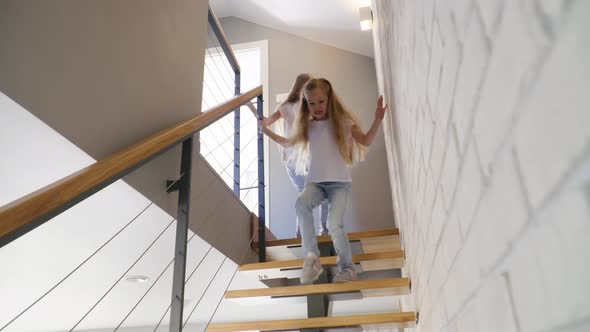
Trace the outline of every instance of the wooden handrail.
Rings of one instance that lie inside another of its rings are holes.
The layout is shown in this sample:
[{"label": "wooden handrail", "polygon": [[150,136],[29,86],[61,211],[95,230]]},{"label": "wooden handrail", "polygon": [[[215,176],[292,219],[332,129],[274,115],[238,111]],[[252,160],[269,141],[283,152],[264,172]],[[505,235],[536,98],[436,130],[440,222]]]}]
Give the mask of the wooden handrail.
[{"label": "wooden handrail", "polygon": [[0,247],[29,231],[62,212],[144,164],[237,108],[262,94],[262,85],[247,92],[233,98],[224,103],[214,107],[192,119],[160,132],[144,140],[93,164],[79,171],[12,202],[0,208]]},{"label": "wooden handrail", "polygon": [[239,73],[241,70],[238,62],[232,49],[229,45],[230,45],[218,19],[211,6],[209,4],[209,18],[210,16],[209,22],[214,28],[215,35],[219,39],[220,45],[225,53],[231,66],[235,73]]}]

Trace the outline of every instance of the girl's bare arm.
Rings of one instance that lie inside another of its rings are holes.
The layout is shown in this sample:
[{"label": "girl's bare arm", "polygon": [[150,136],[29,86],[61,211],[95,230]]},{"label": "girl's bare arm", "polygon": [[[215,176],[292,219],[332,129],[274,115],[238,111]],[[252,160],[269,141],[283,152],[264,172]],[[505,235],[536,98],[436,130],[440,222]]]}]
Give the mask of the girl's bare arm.
[{"label": "girl's bare arm", "polygon": [[277,109],[272,115],[268,117],[263,120],[264,126],[269,126],[273,124],[273,123],[277,121],[281,118],[281,114],[279,110]]},{"label": "girl's bare arm", "polygon": [[286,147],[291,146],[292,144],[289,139],[277,134],[264,125],[264,121],[260,120],[259,119],[258,124],[258,125],[262,132],[265,134],[274,141],[279,144]]},{"label": "girl's bare arm", "polygon": [[[277,107],[277,109],[271,116],[267,117],[263,117],[264,124],[265,126],[269,126],[280,119],[281,118],[281,114]],[[258,117],[257,110],[253,103],[248,103],[247,105],[255,117]]]},{"label": "girl's bare arm", "polygon": [[359,143],[366,146],[370,146],[372,143],[376,135],[380,125],[384,117],[385,112],[389,105],[383,105],[383,98],[381,95],[378,100],[377,106],[375,114],[375,119],[371,127],[367,133],[363,133],[359,127],[355,125],[352,128],[352,135],[355,140]]}]

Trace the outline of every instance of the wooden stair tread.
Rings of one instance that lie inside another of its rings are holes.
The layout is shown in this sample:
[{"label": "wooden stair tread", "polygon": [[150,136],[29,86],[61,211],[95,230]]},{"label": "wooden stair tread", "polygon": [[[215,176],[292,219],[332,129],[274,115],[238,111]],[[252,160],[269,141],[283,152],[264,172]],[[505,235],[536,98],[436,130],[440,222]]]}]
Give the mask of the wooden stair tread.
[{"label": "wooden stair tread", "polygon": [[409,291],[410,282],[408,278],[389,278],[374,280],[358,281],[343,283],[333,283],[295,286],[279,287],[236,290],[228,290],[225,294],[225,298],[242,298],[268,296],[300,296],[314,294],[320,294],[341,293],[368,290],[391,288],[402,288]]},{"label": "wooden stair tread", "polygon": [[[350,241],[353,251],[360,249],[360,253],[370,253],[386,251],[401,250],[400,235],[384,235],[386,236],[364,237],[357,241]],[[302,253],[302,249],[300,245],[283,245],[281,246],[272,246],[266,248],[266,261],[291,260],[301,258]],[[359,243],[356,246],[352,243]]]},{"label": "wooden stair tread", "polygon": [[[357,241],[365,238],[378,237],[392,235],[399,235],[399,229],[394,228],[392,229],[387,229],[356,232],[347,233],[349,241]],[[289,238],[291,239],[272,240],[266,241],[266,247],[284,246],[293,245],[301,245],[301,238]],[[331,237],[328,235],[324,235],[320,236],[317,236],[317,243],[324,243],[331,242]],[[252,246],[255,249],[257,249],[257,242],[255,241]]]},{"label": "wooden stair tread", "polygon": [[[247,264],[240,266],[239,271],[247,271],[269,269],[301,268],[303,264],[303,259],[294,259],[296,260],[274,261],[268,262]],[[370,253],[353,255],[352,258],[353,262],[357,263],[374,260],[399,259],[403,259],[404,255],[403,250],[395,250],[393,251],[389,251],[374,253]],[[337,257],[335,256],[329,256],[327,257],[320,257],[320,263],[323,265],[336,265]]]},{"label": "wooden stair tread", "polygon": [[295,330],[313,328],[330,328],[351,327],[370,324],[372,325],[379,324],[396,324],[399,328],[415,326],[416,316],[415,312],[402,312],[400,313],[386,313],[328,317],[297,319],[260,321],[228,323],[213,323],[208,326],[207,331],[214,332],[249,331],[251,330],[268,331]]}]

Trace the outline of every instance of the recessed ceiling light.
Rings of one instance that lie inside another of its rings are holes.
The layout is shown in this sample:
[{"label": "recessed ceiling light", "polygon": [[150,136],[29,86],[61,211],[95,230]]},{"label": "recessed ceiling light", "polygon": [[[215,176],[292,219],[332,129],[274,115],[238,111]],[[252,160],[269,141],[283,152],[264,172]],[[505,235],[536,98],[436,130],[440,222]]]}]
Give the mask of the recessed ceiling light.
[{"label": "recessed ceiling light", "polygon": [[149,281],[150,280],[149,277],[140,275],[128,275],[130,276],[125,276],[124,279],[125,281],[133,283],[144,283]]}]

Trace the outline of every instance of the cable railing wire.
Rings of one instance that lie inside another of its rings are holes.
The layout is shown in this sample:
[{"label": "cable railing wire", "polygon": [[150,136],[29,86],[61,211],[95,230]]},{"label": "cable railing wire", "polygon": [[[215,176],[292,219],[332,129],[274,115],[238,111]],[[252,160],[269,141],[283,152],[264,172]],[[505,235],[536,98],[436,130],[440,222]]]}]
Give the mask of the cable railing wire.
[{"label": "cable railing wire", "polygon": [[[223,51],[218,50],[219,46],[215,45],[215,41],[214,44],[214,48],[215,54],[212,54],[210,49],[207,50],[209,55],[210,55],[212,60],[216,63],[216,65],[218,68],[222,66],[226,68],[224,69],[226,70],[220,69],[221,76],[222,74],[224,78],[227,78],[225,80],[230,82],[234,81],[235,77],[235,73],[232,69],[228,68],[228,63],[229,63]],[[221,62],[221,66],[218,64]]]},{"label": "cable railing wire", "polygon": [[[237,266],[234,272],[223,293],[221,294],[225,294],[228,290],[232,283],[236,275],[239,270],[240,266],[243,262],[246,255],[250,249],[253,241],[257,234],[255,231],[254,233],[250,240],[246,249],[243,253],[241,258],[237,265]],[[216,306],[214,311],[209,320],[205,328],[205,332],[206,331],[214,317],[220,305],[223,300],[224,296],[222,295]]]},{"label": "cable railing wire", "polygon": [[[163,273],[168,269],[170,265],[174,262],[175,258],[173,257],[172,261],[168,264],[164,270],[148,290],[144,294],[137,303],[125,317],[117,327],[115,330],[116,331],[132,313],[143,299],[155,285],[160,278]],[[211,186],[215,180],[211,179],[204,187],[207,188]],[[187,244],[191,242],[191,241],[197,234],[193,232],[192,236],[187,240]],[[202,190],[203,191],[199,191],[195,197],[197,199],[206,191]],[[168,189],[176,182],[180,180],[180,178],[169,185],[167,188]],[[203,258],[208,254],[212,247],[210,247],[206,254]],[[185,281],[185,283],[188,282],[190,278]],[[197,267],[201,264],[202,260],[197,266]],[[196,267],[192,272],[196,271]],[[169,224],[166,229],[170,226]]]},{"label": "cable railing wire", "polygon": [[[217,52],[217,53],[222,60],[222,62],[230,75],[231,78],[231,75],[232,71],[228,68],[226,63],[220,55],[225,53],[219,53],[218,46],[215,45],[216,38],[211,35],[211,31],[209,29],[208,31],[209,35],[214,46]],[[213,56],[212,55],[208,48],[207,51],[208,52],[216,67],[220,75],[225,82],[227,87],[231,89],[232,85],[228,83],[223,74],[223,71],[219,69],[217,62]],[[230,123],[230,130],[227,130],[227,128],[224,128],[224,130],[231,131],[233,130],[233,124]],[[215,84],[219,86],[216,80],[214,80]],[[208,69],[210,71],[211,71],[209,67]],[[209,89],[211,93],[211,89],[209,88]]]},{"label": "cable railing wire", "polygon": [[204,297],[212,283],[216,279],[217,275],[221,269],[221,268],[227,259],[225,256],[223,260],[217,269],[214,275],[209,282],[206,288],[199,298],[199,299],[194,307],[189,314],[182,326],[183,330],[184,329],[190,318]]},{"label": "cable railing wire", "polygon": [[231,91],[232,88],[235,88],[235,83],[233,79],[228,82],[224,74],[224,72],[220,67],[214,57],[211,53],[209,49],[206,50],[205,64],[210,71],[211,72],[210,68],[207,65],[208,62],[215,67],[215,68],[221,79],[220,81],[223,81],[224,85]]},{"label": "cable railing wire", "polygon": [[[208,157],[210,153],[214,152],[216,149],[220,147],[228,141],[234,137],[234,135],[232,134],[230,135],[229,135],[217,146],[211,150],[205,155],[203,155],[204,158]],[[240,131],[246,126],[252,122],[252,120],[247,120],[239,129]],[[254,119],[256,118],[251,118]]]},{"label": "cable railing wire", "polygon": [[240,176],[241,177],[245,174],[246,174],[247,171],[251,169],[250,168],[254,163],[255,162],[259,159],[255,157],[256,158],[253,158],[249,165],[243,170],[245,171],[241,173]]},{"label": "cable railing wire", "polygon": [[[217,97],[217,96],[213,91],[206,80],[204,80],[203,83],[204,85],[207,89],[208,90],[211,97],[216,104],[216,105],[220,104],[223,100],[220,101]],[[204,95],[203,97],[203,101],[205,101],[207,100]],[[225,96],[221,92],[222,98],[224,98],[225,98]],[[207,108],[209,109],[210,107],[208,106]],[[234,96],[232,94],[232,96],[230,98]]]},{"label": "cable railing wire", "polygon": [[[214,64],[221,76],[227,87],[235,86],[235,82],[229,83],[226,78],[224,74],[223,76],[223,71],[221,70],[220,69],[218,65],[210,51],[208,47],[206,50],[206,52],[209,56],[209,58]],[[205,59],[205,63],[207,63],[207,59]],[[231,72],[230,75],[231,78],[231,74],[234,72]],[[222,55],[218,54],[219,57]]]},{"label": "cable railing wire", "polygon": [[215,49],[218,55],[219,60],[221,61],[226,69],[226,71],[230,77],[235,73],[235,72],[229,61],[228,57],[225,54],[221,45],[221,41],[219,39],[215,38],[214,37],[213,44]]},{"label": "cable railing wire", "polygon": [[[232,86],[234,84],[235,72],[231,69],[228,68],[226,62],[229,63],[223,51],[219,51],[219,43],[216,39],[210,39],[212,47],[207,47],[205,57],[209,56],[209,59],[214,62],[215,65],[218,69],[219,73],[223,78],[226,83],[229,82],[228,86]],[[222,66],[218,65],[219,61],[221,61],[223,65]],[[211,38],[211,31],[208,31],[209,37]],[[215,53],[213,55],[212,51]]]},{"label": "cable railing wire", "polygon": [[[220,203],[216,205],[214,209],[212,209],[210,213],[204,218],[202,219],[208,219],[212,217],[218,210],[217,210],[223,203],[224,202],[220,202]],[[170,309],[172,305],[172,303],[171,303],[159,321],[154,331],[156,331],[159,327],[161,323],[166,316]],[[215,180],[215,178],[212,178],[203,188],[207,188],[211,186]],[[198,267],[198,265],[193,271],[188,279],[185,280],[185,286],[195,272]],[[197,198],[206,191],[202,190],[197,194]],[[188,243],[194,236],[195,238],[196,233],[193,233],[192,237],[186,242]],[[212,248],[211,246],[208,251],[209,252]]]},{"label": "cable railing wire", "polygon": [[[250,145],[256,138],[258,137],[254,136],[240,149],[244,149]],[[245,170],[249,170],[252,165],[257,159],[255,156],[253,159]],[[222,171],[225,171],[228,167],[234,163],[234,160],[232,159],[229,164],[222,169]],[[221,166],[222,165],[219,161],[215,156],[212,156],[215,161]],[[216,151],[212,150],[211,149],[207,155],[207,156]],[[246,173],[244,172],[239,176],[241,177]],[[227,175],[233,176],[232,175],[228,173]],[[219,148],[220,144],[216,149]],[[206,143],[205,146],[207,145]]]},{"label": "cable railing wire", "polygon": [[[219,266],[206,288],[201,295],[198,301],[184,322],[183,327],[184,328],[199,305],[228,258],[226,256]],[[220,69],[216,60],[213,56],[208,47],[206,50],[215,67],[225,83],[227,87],[231,87]],[[218,144],[215,148],[210,150],[204,157],[206,158],[223,146],[232,136],[231,135],[222,140],[221,142],[213,135]],[[238,267],[234,272],[231,279],[227,285],[226,290],[228,289],[233,281],[241,263],[243,260],[247,252],[246,250],[238,265]],[[213,314],[207,323],[207,327],[209,326],[219,307],[223,299],[223,295],[217,305]],[[154,331],[156,331],[167,314],[171,306],[171,304],[158,323]],[[216,51],[221,59],[231,77],[231,73],[226,63],[221,56],[222,52]],[[248,171],[257,158],[254,159],[242,174],[240,174],[240,179]],[[233,161],[223,168],[221,172],[231,177],[226,171],[227,167],[231,166],[235,162]],[[208,84],[205,83],[212,97],[216,100],[216,95],[211,89]],[[216,80],[214,82],[223,97],[223,91]],[[251,140],[244,145],[241,149],[245,149],[256,137],[255,135]],[[244,199],[248,196],[251,190],[259,186],[253,187],[251,186],[245,194]],[[256,234],[254,234],[248,244],[248,250]],[[188,282],[197,269],[195,268],[189,277],[186,282]],[[207,64],[207,60],[205,64],[210,74],[212,71]],[[216,38],[211,38],[212,42],[216,49],[215,42]],[[248,121],[240,127],[240,130],[251,121]],[[252,184],[256,183],[260,179],[255,179]],[[223,165],[219,161],[214,158],[219,165]],[[227,155],[226,149],[222,149],[226,155]],[[209,35],[211,35],[210,29],[208,31]]]},{"label": "cable railing wire", "polygon": [[[216,173],[217,172],[220,174],[227,171],[226,170],[227,168],[235,163],[236,162],[232,159],[234,158],[227,158],[231,160],[230,161],[221,171],[218,171],[216,168]],[[212,158],[221,168],[223,164],[214,156],[216,155],[211,155]],[[228,173],[225,173],[229,176],[233,176]],[[209,163],[211,160],[208,159]],[[205,143],[203,142],[202,142],[203,144]],[[213,167],[214,168],[215,170],[215,167]]]},{"label": "cable railing wire", "polygon": [[[220,199],[218,204],[217,204],[210,210],[211,212],[207,214],[208,215],[202,218],[200,219],[202,220],[206,220],[211,218],[218,212],[220,207],[222,207],[225,202],[226,201],[221,200]],[[156,326],[154,330],[154,332],[158,329],[169,311],[171,307],[172,303],[171,302],[167,309],[164,313]],[[214,180],[209,181],[209,185],[205,186],[205,188],[209,187],[213,182]],[[200,194],[206,191],[201,191],[199,194]],[[195,270],[194,269],[193,274]]]},{"label": "cable railing wire", "polygon": [[[248,187],[249,188],[241,199],[241,200],[245,200],[246,198],[249,194],[252,189],[257,189],[260,187],[256,186],[252,186],[260,179],[256,178]],[[257,205],[259,204],[258,202]]]},{"label": "cable railing wire", "polygon": [[[194,312],[207,292],[213,281],[226,261],[227,257],[225,257],[219,266],[216,272],[206,288],[201,295],[198,301],[184,323],[183,328],[186,326]],[[223,71],[219,68],[218,63],[208,48],[206,50],[217,71],[222,78],[226,86],[231,89],[231,85],[227,81]],[[222,56],[223,52],[219,51],[219,46],[215,45],[216,38],[212,38],[213,45],[217,52],[217,57],[221,59],[221,61],[227,70],[226,73],[228,73],[230,77],[233,72],[228,66],[227,61]],[[224,145],[234,135],[230,135],[221,142],[213,135],[218,144],[214,149],[212,149],[203,157],[206,158]],[[208,252],[201,260],[201,261],[193,271],[185,283],[186,284],[194,274],[201,263],[205,258],[211,249],[211,246]],[[170,305],[158,323],[154,331],[156,331],[172,306]],[[211,317],[207,325],[207,328],[216,313],[223,299],[223,295],[215,309],[215,311]],[[204,82],[212,97],[217,101],[216,95],[205,81]],[[226,169],[234,163],[233,159],[229,164],[220,171],[231,177],[231,175],[226,172]],[[236,269],[231,279],[226,288],[227,291],[234,279],[238,269]],[[240,177],[244,175],[258,158],[254,158],[253,160]],[[224,91],[218,84],[217,80],[213,80],[220,92],[221,90],[221,95],[225,97],[223,91]],[[258,186],[254,187],[251,186],[245,194],[244,199],[248,196],[251,190],[258,188]],[[255,139],[251,139],[247,144],[240,148],[242,149],[246,148]],[[249,240],[248,247],[249,248],[256,234]],[[205,61],[205,65],[210,74],[213,71],[208,67]],[[240,127],[240,130],[250,122],[248,121]],[[239,262],[241,263],[247,251],[246,251]],[[231,158],[224,149],[222,149],[227,156]],[[215,158],[214,158],[219,165],[223,165]],[[256,178],[251,185],[252,185],[258,181]],[[211,36],[211,30],[207,31]],[[204,98],[203,102],[207,105]],[[257,206],[260,203],[256,203]]]},{"label": "cable railing wire", "polygon": [[1,332],[19,318],[30,309],[39,302],[60,285],[80,268],[93,257],[123,231],[142,215],[153,203],[152,201],[145,208],[128,223],[104,243],[94,252],[75,268],[57,283],[31,304],[20,313],[1,328],[0,329]]},{"label": "cable railing wire", "polygon": [[[217,64],[220,62],[222,63],[226,70],[221,70],[219,71],[222,76],[227,83],[226,75],[230,82],[234,80],[235,76],[235,72],[234,71],[229,69],[226,64],[227,60],[224,56],[223,52],[220,53],[218,50],[218,46],[216,45],[215,44],[215,40],[212,40],[213,48],[207,48],[206,52],[206,56],[207,54],[209,55],[211,60],[215,63],[215,64],[217,68],[221,67]],[[215,55],[211,53],[211,49],[215,49]]]},{"label": "cable railing wire", "polygon": [[[227,87],[231,89],[231,86],[226,79],[215,58],[211,53],[210,49],[207,47],[206,52],[211,60],[215,66],[215,68],[225,83]],[[220,142],[215,135],[210,135],[217,141],[218,145],[207,153],[205,157],[206,158],[216,151],[218,147],[221,147],[227,141],[231,138],[231,135],[227,137],[227,138]],[[208,33],[219,57],[221,58],[221,54],[215,44],[216,39],[211,35],[211,31],[209,28]],[[207,61],[205,61],[205,65],[207,70],[211,76],[213,76],[211,67],[207,65]],[[205,81],[206,86],[210,93],[212,97],[216,97],[211,88]],[[222,92],[222,96],[223,92],[217,80],[213,80],[218,89]],[[232,158],[227,151],[223,149],[225,155],[230,159]],[[230,72],[225,61],[224,62],[222,58],[222,62],[228,72]],[[233,176],[225,172],[225,167],[223,173],[224,173],[231,178]],[[215,161],[221,166],[223,165],[214,157]],[[230,131],[226,129],[228,128],[223,128],[224,131]],[[243,127],[241,125],[240,129]]]},{"label": "cable railing wire", "polygon": [[[225,92],[223,95],[223,98],[231,98],[234,94],[232,87],[226,83],[226,86],[227,90],[223,89],[222,88],[219,84],[218,81],[220,80],[213,79],[213,81],[219,90]],[[205,67],[206,71],[208,71],[210,76],[213,77],[214,77],[212,70],[211,70],[207,64],[207,61],[205,61]],[[225,95],[225,93],[229,93],[229,97]],[[217,72],[219,72],[219,69],[217,69]]]},{"label": "cable railing wire", "polygon": [[170,227],[174,222],[177,218],[173,218],[170,222],[158,235],[125,272],[122,274],[120,276],[115,282],[100,298],[79,320],[69,331],[70,332],[74,331],[78,326],[102,301],[119,283],[129,272],[147,253],[162,236]]},{"label": "cable railing wire", "polygon": [[[228,73],[232,74],[233,73],[234,73],[233,69],[229,68],[229,61],[225,58],[220,55],[224,54],[225,55],[222,48],[221,47],[220,41],[215,37],[217,36],[212,36],[213,32],[211,29],[208,29],[208,33],[209,35],[212,39],[213,45],[219,57],[226,68]],[[215,41],[217,41],[217,45],[215,45]]]},{"label": "cable railing wire", "polygon": [[[231,178],[233,179],[233,175],[232,175],[227,172],[227,168],[232,165],[234,164],[234,162],[233,157],[232,159],[223,169],[219,170],[215,169],[215,167],[213,167],[219,175],[224,174],[225,174]],[[249,165],[243,171],[240,175],[241,179],[251,167],[257,159],[258,158],[253,158]],[[244,147],[245,148],[246,147],[257,138],[254,135],[253,138],[251,138],[249,142],[248,141]],[[217,158],[216,159],[214,155],[210,156],[213,157],[214,161],[221,167],[222,165]],[[233,183],[236,180],[232,180]]]},{"label": "cable railing wire", "polygon": [[[209,87],[208,80],[204,80],[203,82],[209,93],[211,97],[217,106],[219,104],[226,98],[222,91],[221,94],[221,98],[222,96],[221,102],[217,94],[216,95],[210,86]],[[203,97],[203,101],[207,100],[207,97],[206,99],[204,95]],[[233,97],[233,95],[230,96]]]},{"label": "cable railing wire", "polygon": [[[210,135],[210,136],[214,142],[213,143],[218,145],[222,145],[224,143],[221,143],[219,139],[216,138],[216,135]],[[233,159],[233,155],[230,156],[228,152],[224,149],[221,150],[225,152],[224,153],[229,159]],[[203,141],[202,139],[201,142]],[[232,148],[233,150],[233,147]]]},{"label": "cable railing wire", "polygon": [[[223,76],[223,74],[215,62],[214,63],[215,66],[217,70],[217,74],[222,77],[223,81],[224,79],[225,86],[227,90],[222,89],[218,82],[219,80],[214,79],[215,76],[216,77],[211,69],[207,63],[206,59],[205,62],[205,78],[208,71],[209,75],[209,76],[213,78],[213,79],[212,79],[216,86],[217,86],[218,90],[222,92],[222,97],[225,98],[229,98],[224,94],[228,94],[230,97],[234,95],[235,83],[233,85],[228,83]],[[212,90],[209,87],[209,91],[214,95]],[[206,78],[204,81],[207,82]]]},{"label": "cable railing wire", "polygon": [[[206,105],[205,106],[206,109],[210,109],[211,107],[207,102],[205,98],[203,96],[202,103]],[[222,120],[225,120],[226,116],[224,116],[224,117],[211,124],[210,127],[217,125],[218,125],[218,122]],[[207,127],[201,131],[201,133],[205,132],[208,130],[210,130],[209,127]],[[217,101],[213,101],[216,102],[217,104]],[[206,82],[203,83],[206,84]],[[225,128],[224,129],[225,131]]]},{"label": "cable railing wire", "polygon": [[[148,294],[155,286],[161,278],[164,275],[175,260],[173,257],[168,264],[164,269],[158,276],[154,281],[150,287],[145,291],[143,295],[132,308],[129,312],[117,326],[113,332],[116,332],[124,323],[127,319],[135,310],[143,300]],[[203,257],[199,261],[199,262],[189,277],[185,281],[185,285],[186,285],[194,273],[198,268],[207,256],[213,247],[209,245],[209,248]],[[196,235],[194,232],[188,240],[187,246]],[[166,315],[168,311],[164,314]]]},{"label": "cable railing wire", "polygon": [[[225,149],[220,149],[228,159],[232,160],[234,159],[233,155],[230,155],[228,151]],[[211,135],[215,141],[215,143],[219,145],[220,144],[219,140],[215,137],[217,135]],[[233,148],[232,149],[233,151]]]},{"label": "cable railing wire", "polygon": [[[113,235],[89,256],[85,259],[79,264],[71,271],[58,282],[48,290],[36,300],[28,306],[16,316],[13,318],[0,329],[1,332],[23,315],[34,306],[42,300],[54,290],[58,287],[90,260],[119,235],[132,224],[146,211],[154,204],[152,201],[133,218],[118,231]],[[176,182],[180,180],[184,174],[181,174],[178,179],[169,184],[166,190],[173,186]]]},{"label": "cable railing wire", "polygon": [[[201,264],[208,255],[213,247],[211,246],[210,246],[207,252],[202,258],[198,264],[192,272],[190,276],[185,281],[185,286],[187,285],[193,275],[200,266]],[[154,332],[159,328],[161,323],[168,313],[171,308],[172,304],[170,304],[160,319],[154,330]]]},{"label": "cable railing wire", "polygon": [[[216,125],[220,125],[221,121],[226,124],[229,126],[231,126],[231,130],[226,130],[226,128],[222,126],[223,130],[226,131],[233,131],[233,123],[228,123],[232,121],[228,117],[232,114],[228,114],[225,116],[213,123],[207,128],[203,129],[200,133],[205,132],[208,130],[210,130],[209,127],[214,127]],[[206,109],[210,109],[211,107],[207,102],[205,98],[202,98],[202,103],[206,105],[205,106]],[[216,99],[214,102],[217,103]],[[203,83],[206,84],[206,82]],[[224,121],[221,120],[226,120]]]}]

